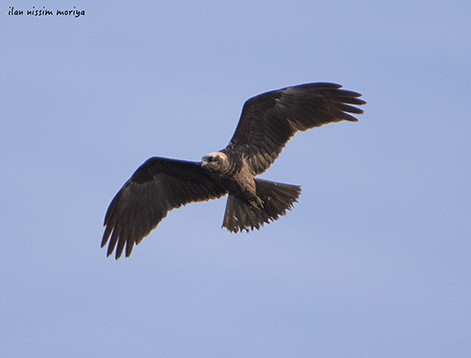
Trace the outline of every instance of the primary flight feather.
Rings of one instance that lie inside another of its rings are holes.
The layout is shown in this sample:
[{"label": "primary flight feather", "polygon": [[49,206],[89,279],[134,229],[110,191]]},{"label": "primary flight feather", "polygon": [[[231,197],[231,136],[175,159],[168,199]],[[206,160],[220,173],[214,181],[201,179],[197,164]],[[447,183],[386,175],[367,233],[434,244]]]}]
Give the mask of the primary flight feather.
[{"label": "primary flight feather", "polygon": [[149,159],[138,168],[113,199],[107,211],[104,222],[105,230],[101,244],[102,248],[109,242],[107,253],[108,257],[116,248],[116,259],[120,258],[125,248],[126,257],[130,256],[134,245],[140,243],[166,216],[169,211],[189,203],[217,199],[229,193],[223,224],[230,232],[258,229],[266,223],[276,220],[294,205],[301,192],[301,187],[273,182],[256,178],[260,174],[267,170],[276,159],[286,144],[295,133],[334,122],[358,120],[350,114],[363,114],[362,110],[354,106],[365,104],[358,93],[341,89],[340,85],[329,83],[312,83],[289,87],[261,94],[246,101],[238,125],[232,138],[225,149],[205,155],[200,163],[155,157]]}]

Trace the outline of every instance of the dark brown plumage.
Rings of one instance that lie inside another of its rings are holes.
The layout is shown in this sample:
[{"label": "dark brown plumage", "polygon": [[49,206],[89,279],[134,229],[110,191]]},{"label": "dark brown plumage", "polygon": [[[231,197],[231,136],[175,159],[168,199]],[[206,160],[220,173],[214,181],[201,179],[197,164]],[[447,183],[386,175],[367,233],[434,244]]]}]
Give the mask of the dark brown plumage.
[{"label": "dark brown plumage", "polygon": [[266,170],[276,159],[286,144],[295,133],[333,122],[358,120],[348,113],[361,114],[362,110],[351,105],[362,105],[367,103],[359,98],[361,94],[340,89],[340,85],[329,83],[312,83],[282,89],[265,93],[249,99],[244,105],[239,123],[233,136],[227,147],[220,151],[208,154],[199,162],[182,161],[156,157],[148,159],[144,164],[140,166],[113,199],[106,214],[104,223],[105,229],[101,245],[103,247],[109,242],[107,253],[109,257],[116,247],[116,259],[120,258],[126,246],[126,257],[131,254],[134,244],[139,244],[166,216],[169,211],[189,203],[217,199],[229,193],[223,225],[230,231],[234,232],[257,229],[285,214],[297,200],[301,192],[300,186],[277,183],[255,178]]}]

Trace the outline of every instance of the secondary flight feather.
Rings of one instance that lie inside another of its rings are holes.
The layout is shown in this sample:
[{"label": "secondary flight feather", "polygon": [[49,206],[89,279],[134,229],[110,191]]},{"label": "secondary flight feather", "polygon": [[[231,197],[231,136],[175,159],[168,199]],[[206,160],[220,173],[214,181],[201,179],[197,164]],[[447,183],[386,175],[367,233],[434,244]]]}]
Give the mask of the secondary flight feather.
[{"label": "secondary flight feather", "polygon": [[276,159],[286,144],[297,132],[344,120],[354,122],[358,120],[351,114],[363,114],[362,110],[354,106],[366,104],[359,93],[341,89],[341,85],[330,83],[311,83],[281,89],[261,94],[246,101],[236,130],[227,147],[219,151],[210,153],[202,158],[202,162],[194,162],[155,157],[149,159],[138,168],[113,199],[106,213],[104,222],[105,230],[101,244],[102,248],[109,242],[107,253],[109,257],[116,248],[116,259],[120,258],[124,250],[127,258],[135,245],[140,243],[166,216],[168,211],[190,203],[217,199],[229,194],[222,226],[232,232],[246,231],[258,229],[265,224],[274,221],[291,209],[301,193],[301,187],[259,179],[257,175],[265,172]]}]

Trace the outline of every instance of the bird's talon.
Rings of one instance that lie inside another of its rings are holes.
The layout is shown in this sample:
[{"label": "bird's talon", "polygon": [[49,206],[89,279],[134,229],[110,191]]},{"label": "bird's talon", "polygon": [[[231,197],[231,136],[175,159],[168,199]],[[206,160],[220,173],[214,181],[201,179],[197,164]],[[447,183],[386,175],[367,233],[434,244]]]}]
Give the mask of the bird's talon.
[{"label": "bird's talon", "polygon": [[257,197],[256,200],[257,201],[253,201],[249,200],[250,205],[251,205],[255,208],[259,210],[263,209],[265,203],[264,202],[261,198]]}]

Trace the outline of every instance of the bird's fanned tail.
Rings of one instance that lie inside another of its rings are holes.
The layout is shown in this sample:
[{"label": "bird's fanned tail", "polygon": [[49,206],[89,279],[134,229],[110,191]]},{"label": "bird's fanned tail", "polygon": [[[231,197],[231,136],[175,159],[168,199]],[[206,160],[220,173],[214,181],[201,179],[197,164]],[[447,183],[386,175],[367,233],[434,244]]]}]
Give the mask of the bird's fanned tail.
[{"label": "bird's fanned tail", "polygon": [[228,198],[226,208],[223,226],[232,232],[247,231],[255,229],[260,229],[265,223],[269,223],[278,219],[280,215],[285,215],[287,210],[291,209],[301,193],[301,186],[278,183],[260,179],[255,179],[257,195],[259,201],[251,203],[240,199],[231,194]]}]

